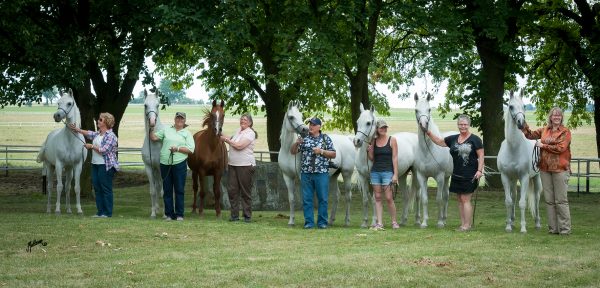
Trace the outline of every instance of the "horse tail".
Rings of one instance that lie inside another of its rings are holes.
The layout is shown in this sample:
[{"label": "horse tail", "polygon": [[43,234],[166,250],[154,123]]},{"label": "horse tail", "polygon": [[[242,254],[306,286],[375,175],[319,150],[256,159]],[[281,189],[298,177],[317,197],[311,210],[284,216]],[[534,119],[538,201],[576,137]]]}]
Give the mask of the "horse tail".
[{"label": "horse tail", "polygon": [[537,204],[536,202],[536,198],[539,199],[539,197],[536,197],[536,191],[533,179],[535,178],[530,178],[529,180],[529,184],[527,194],[527,200],[529,209],[533,217],[536,217],[536,208]]},{"label": "horse tail", "polygon": [[39,163],[44,162],[45,158],[45,144],[46,142],[44,141],[41,146],[37,156],[36,162]]}]

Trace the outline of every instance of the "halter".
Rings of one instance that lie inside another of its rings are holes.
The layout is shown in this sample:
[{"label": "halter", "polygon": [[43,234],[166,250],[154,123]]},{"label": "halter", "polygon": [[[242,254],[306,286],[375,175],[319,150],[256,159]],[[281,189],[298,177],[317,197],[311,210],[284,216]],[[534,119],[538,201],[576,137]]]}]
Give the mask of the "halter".
[{"label": "halter", "polygon": [[516,117],[520,114],[524,116],[522,117],[525,118],[525,116],[524,112],[520,111],[515,114],[513,114],[510,110],[509,108],[509,113],[511,114],[511,118],[515,121],[517,121]]},{"label": "halter", "polygon": [[[368,134],[365,134],[363,131],[359,130],[357,130],[357,133],[359,133],[365,136],[365,142],[370,145],[371,143],[371,142],[366,140],[369,139],[369,135],[367,135],[371,133],[371,132],[374,125],[373,125],[375,121],[375,118],[372,112],[371,115],[371,122],[372,124],[369,129],[368,133]],[[372,139],[370,140],[372,141]]]},{"label": "halter", "polygon": [[[423,114],[419,114],[421,115],[416,115],[416,119],[417,123],[419,126],[420,128],[420,122],[421,118],[425,117],[427,121],[427,126],[429,126],[429,124],[431,116],[429,115]],[[421,130],[423,130],[422,128]],[[425,130],[424,132],[426,132]]]}]

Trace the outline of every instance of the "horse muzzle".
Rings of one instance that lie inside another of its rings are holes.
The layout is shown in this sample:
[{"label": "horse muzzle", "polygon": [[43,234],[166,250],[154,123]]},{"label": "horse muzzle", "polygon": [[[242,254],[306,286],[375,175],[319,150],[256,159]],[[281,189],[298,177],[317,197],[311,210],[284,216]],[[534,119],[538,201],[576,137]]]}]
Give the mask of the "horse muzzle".
[{"label": "horse muzzle", "polygon": [[57,122],[57,123],[61,121],[64,117],[61,112],[57,112],[53,114],[53,119],[54,117],[55,122]]},{"label": "horse muzzle", "polygon": [[355,147],[355,148],[359,148],[362,147],[363,141],[363,140],[355,138],[353,142],[353,143]]}]

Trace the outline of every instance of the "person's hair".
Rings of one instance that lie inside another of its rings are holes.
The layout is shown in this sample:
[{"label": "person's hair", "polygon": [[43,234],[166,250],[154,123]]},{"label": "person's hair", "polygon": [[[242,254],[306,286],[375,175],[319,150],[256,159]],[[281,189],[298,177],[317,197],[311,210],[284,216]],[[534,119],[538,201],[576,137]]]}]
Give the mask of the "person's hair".
[{"label": "person's hair", "polygon": [[112,129],[115,123],[115,119],[113,115],[107,112],[104,112],[99,114],[99,118],[102,118],[103,120],[103,121],[108,129]]},{"label": "person's hair", "polygon": [[561,125],[563,125],[564,118],[564,114],[562,109],[559,107],[556,106],[551,109],[550,109],[549,113],[547,117],[547,122],[548,126],[552,126],[552,122],[551,118],[554,113],[554,112],[558,112],[560,114],[561,118],[560,126]]},{"label": "person's hair", "polygon": [[464,114],[462,114],[457,117],[457,124],[462,120],[468,121],[467,122],[470,127],[471,125],[471,119],[468,115]]},{"label": "person's hair", "polygon": [[245,117],[246,118],[248,119],[249,124],[249,128],[253,130],[255,134],[255,139],[258,139],[258,134],[254,128],[253,127],[253,120],[252,116],[248,113],[243,113],[240,118],[240,119]]}]

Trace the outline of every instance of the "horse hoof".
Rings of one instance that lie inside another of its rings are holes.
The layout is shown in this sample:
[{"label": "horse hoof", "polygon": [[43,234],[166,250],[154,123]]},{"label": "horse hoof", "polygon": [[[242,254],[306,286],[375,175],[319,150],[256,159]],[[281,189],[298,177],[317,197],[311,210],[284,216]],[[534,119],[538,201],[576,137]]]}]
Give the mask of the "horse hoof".
[{"label": "horse hoof", "polygon": [[362,223],[360,227],[363,228],[368,228],[368,227],[366,223]]},{"label": "horse hoof", "polygon": [[505,232],[510,233],[512,233],[512,229],[508,228],[505,228]]},{"label": "horse hoof", "polygon": [[426,229],[428,227],[427,224],[421,224],[419,227],[422,229]]},{"label": "horse hoof", "polygon": [[437,226],[439,228],[444,228],[445,227],[445,223],[438,223]]},{"label": "horse hoof", "polygon": [[151,220],[152,219],[156,219],[156,215],[150,215]]},{"label": "horse hoof", "polygon": [[293,223],[288,223],[288,227],[293,227],[296,225]]}]

